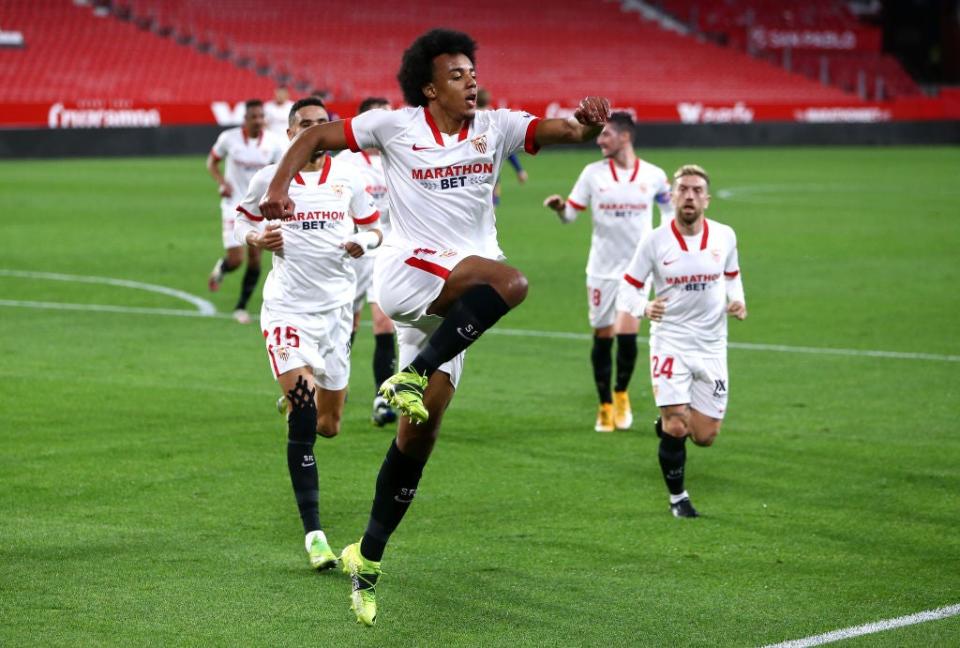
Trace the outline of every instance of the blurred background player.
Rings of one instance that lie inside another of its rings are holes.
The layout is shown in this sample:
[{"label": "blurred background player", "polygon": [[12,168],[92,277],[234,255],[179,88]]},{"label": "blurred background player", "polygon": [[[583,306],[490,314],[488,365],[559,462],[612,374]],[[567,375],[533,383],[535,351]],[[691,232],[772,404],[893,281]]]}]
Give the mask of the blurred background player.
[{"label": "blurred background player", "polygon": [[527,280],[518,270],[489,256],[496,244],[488,240],[493,230],[492,190],[504,157],[521,148],[532,154],[547,144],[584,142],[597,136],[610,110],[607,99],[586,97],[570,119],[539,119],[527,113],[505,110],[476,111],[475,42],[465,33],[438,29],[422,34],[404,53],[398,78],[408,107],[392,111],[372,110],[351,119],[307,129],[291,143],[260,207],[267,218],[282,218],[297,208],[287,193],[290,180],[315,148],[362,150],[375,147],[381,149],[392,209],[390,238],[374,266],[381,307],[397,324],[401,370],[382,385],[381,392],[404,415],[378,474],[369,522],[361,540],[345,548],[341,555],[344,570],[352,577],[351,607],[360,623],[373,626],[377,617],[376,591],[385,547],[415,497],[422,474],[439,434],[442,418],[455,393],[467,348],[527,296]]},{"label": "blurred background player", "polygon": [[[520,184],[524,184],[528,179],[528,174],[524,169],[517,154],[512,152],[508,157],[507,160],[516,173],[517,179]],[[484,88],[478,88],[477,95],[477,110],[486,110],[491,108],[491,95],[489,91]],[[498,176],[498,178],[494,188],[493,199],[494,206],[498,206],[500,202],[501,192],[501,183]]]},{"label": "blurred background player", "polygon": [[[651,319],[650,348],[651,375],[655,401],[661,412],[654,427],[660,439],[658,454],[662,471],[669,493],[671,511],[675,517],[698,517],[684,486],[685,440],[689,435],[698,446],[710,446],[718,434],[727,406],[729,385],[727,366],[727,314],[742,321],[747,315],[738,258],[736,237],[733,228],[703,217],[710,200],[708,175],[700,166],[684,165],[675,172],[672,198],[677,211],[675,219],[663,224],[641,243],[624,274],[622,290],[633,295],[633,314]],[[654,301],[646,301],[646,278],[651,275],[655,295]]]},{"label": "blurred background player", "polygon": [[[319,513],[319,477],[313,449],[316,436],[332,437],[338,434],[350,369],[350,338],[355,277],[353,260],[381,243],[376,207],[365,188],[365,182],[352,166],[334,161],[324,150],[316,150],[295,175],[288,191],[297,200],[298,210],[294,217],[265,225],[258,206],[277,166],[264,167],[252,178],[247,194],[237,209],[236,236],[248,245],[274,253],[273,266],[265,281],[260,322],[272,371],[285,397],[288,431],[287,458],[290,476],[305,534],[305,545],[312,568],[328,569],[338,562],[321,527]],[[291,107],[289,134],[291,138],[310,126],[329,121],[321,100],[311,97],[300,100]]]},{"label": "blurred background player", "polygon": [[287,134],[288,122],[290,111],[294,103],[289,97],[289,89],[285,86],[281,85],[276,88],[274,94],[274,99],[265,103],[264,107],[266,123],[266,128],[273,133],[283,142],[287,142]]},{"label": "blurred background player", "polygon": [[[380,427],[395,422],[398,416],[386,400],[377,393],[381,384],[396,371],[395,328],[393,322],[379,307],[373,280],[374,274],[375,249],[357,260],[355,267],[357,275],[357,292],[353,307],[354,313],[353,336],[355,336],[361,321],[364,302],[368,302],[370,306],[375,344],[372,362],[375,392],[371,420]],[[380,214],[380,229],[386,239],[389,233],[389,204],[382,160],[379,149],[372,148],[357,152],[344,150],[337,154],[336,159],[355,165],[367,182],[367,190],[372,196]],[[388,99],[378,97],[367,97],[359,104],[358,115],[372,109],[391,110]]]},{"label": "blurred background player", "polygon": [[[593,226],[590,252],[586,269],[589,320],[594,332],[591,360],[600,403],[595,425],[596,432],[607,432],[631,427],[633,418],[627,389],[636,363],[639,320],[628,312],[627,307],[617,303],[619,285],[626,267],[639,244],[652,230],[653,203],[658,205],[661,224],[673,217],[674,211],[670,201],[670,186],[664,170],[637,157],[633,148],[634,122],[628,113],[616,112],[611,115],[596,141],[605,160],[591,163],[584,168],[566,201],[558,193],[545,198],[544,205],[557,213],[563,223],[572,223],[580,212],[590,206]],[[611,392],[612,350],[615,335],[617,340],[616,383]]]},{"label": "blurred background player", "polygon": [[[222,237],[225,255],[216,262],[208,278],[208,286],[211,291],[218,291],[225,274],[235,270],[243,264],[243,248],[247,247],[247,267],[242,280],[240,295],[233,311],[234,319],[243,324],[250,323],[250,317],[246,309],[247,304],[255,289],[260,275],[260,251],[255,247],[242,245],[234,236],[234,224],[237,203],[246,193],[249,183],[254,174],[265,166],[278,161],[285,147],[284,142],[266,130],[263,102],[257,98],[246,101],[243,125],[223,131],[217,139],[206,160],[206,167],[212,178],[217,182],[221,199]],[[219,163],[225,159],[225,172],[221,173]]]}]

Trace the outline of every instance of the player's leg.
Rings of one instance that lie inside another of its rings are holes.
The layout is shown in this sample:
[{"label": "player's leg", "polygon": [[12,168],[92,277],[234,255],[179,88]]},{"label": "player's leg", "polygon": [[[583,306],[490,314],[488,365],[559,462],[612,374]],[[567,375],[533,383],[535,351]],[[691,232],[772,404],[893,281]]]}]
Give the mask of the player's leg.
[{"label": "player's leg", "polygon": [[208,278],[208,287],[210,291],[218,291],[226,274],[232,272],[243,264],[243,247],[234,237],[235,207],[226,201],[221,201],[221,213],[222,241],[225,255],[217,260]]},{"label": "player's leg", "polygon": [[682,358],[668,351],[651,348],[651,376],[656,403],[661,413],[656,422],[656,431],[659,438],[658,459],[669,496],[671,513],[677,517],[696,517],[697,513],[693,508],[684,485],[686,458],[686,438],[690,433],[690,408],[693,374]]},{"label": "player's leg", "polygon": [[636,364],[637,354],[637,335],[639,328],[639,319],[622,310],[618,309],[614,328],[617,342],[616,363],[616,378],[613,395],[614,411],[614,420],[616,428],[621,430],[628,429],[632,426],[633,418],[628,392],[628,387]]},{"label": "player's leg", "polygon": [[699,360],[693,383],[691,396],[690,437],[696,445],[705,447],[712,445],[720,430],[727,405],[729,384],[725,358],[705,358]]},{"label": "player's leg", "polygon": [[615,315],[614,307],[616,290],[616,282],[607,281],[593,277],[587,277],[588,318],[593,331],[591,354],[591,363],[599,401],[595,427],[596,432],[612,432],[615,428],[613,398],[611,388],[612,366],[612,355]]},{"label": "player's leg", "polygon": [[[370,301],[373,329],[375,344],[372,363],[375,391],[396,371],[396,339],[394,323],[383,311],[375,301]],[[382,426],[396,421],[396,413],[382,396],[376,394],[374,399],[372,419],[377,425]]]},{"label": "player's leg", "polygon": [[241,323],[249,323],[250,317],[247,311],[247,305],[256,288],[261,272],[261,253],[258,248],[251,246],[245,246],[247,257],[247,265],[242,280],[240,294],[233,313],[234,319]]}]

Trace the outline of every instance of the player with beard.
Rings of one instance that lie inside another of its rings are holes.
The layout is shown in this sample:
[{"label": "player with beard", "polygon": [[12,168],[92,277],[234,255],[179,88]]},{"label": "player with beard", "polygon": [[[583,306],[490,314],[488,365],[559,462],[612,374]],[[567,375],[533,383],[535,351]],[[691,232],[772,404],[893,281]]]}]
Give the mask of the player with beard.
[{"label": "player with beard", "polygon": [[260,208],[269,219],[291,214],[294,205],[287,193],[290,179],[315,148],[361,150],[374,147],[381,150],[391,206],[391,236],[378,255],[375,270],[382,310],[397,323],[401,370],[385,382],[380,391],[403,416],[378,475],[370,519],[361,541],[344,549],[341,559],[354,584],[350,604],[360,622],[372,626],[377,614],[376,591],[385,546],[414,498],[423,471],[438,436],[443,413],[451,401],[463,368],[464,350],[527,296],[527,280],[521,272],[491,256],[500,248],[490,239],[495,232],[492,193],[501,165],[510,153],[522,149],[532,154],[547,144],[587,142],[600,132],[609,112],[609,101],[596,97],[585,98],[571,119],[539,119],[527,113],[505,110],[476,111],[477,77],[474,41],[464,33],[436,29],[420,36],[404,53],[398,78],[408,107],[391,111],[372,110],[345,121],[321,125],[305,130],[290,146]]},{"label": "player with beard", "polygon": [[[592,240],[586,271],[589,322],[594,331],[591,361],[600,403],[594,428],[598,433],[631,428],[633,418],[627,389],[636,363],[639,320],[617,304],[618,289],[626,266],[638,246],[652,229],[652,215],[654,202],[659,206],[661,224],[673,218],[674,211],[670,201],[670,183],[662,169],[636,156],[633,146],[635,122],[626,112],[614,112],[596,140],[605,160],[590,163],[584,168],[567,199],[557,194],[547,197],[543,204],[558,214],[562,223],[572,223],[589,205],[592,215]],[[616,383],[611,391],[612,351],[615,336],[617,344]]]},{"label": "player with beard", "polygon": [[[699,516],[683,486],[686,456],[685,443],[687,436],[698,446],[711,446],[719,432],[727,406],[729,384],[727,366],[727,315],[743,321],[747,314],[738,258],[736,237],[732,228],[703,216],[710,203],[709,175],[698,165],[684,165],[675,172],[672,199],[677,212],[675,219],[659,227],[639,246],[626,271],[621,288],[634,316],[644,316],[651,320],[650,363],[654,397],[661,414],[654,427],[660,440],[658,456],[668,491],[672,515],[685,518]],[[648,275],[653,285],[655,300],[646,301]]]},{"label": "player with beard", "polygon": [[[313,149],[307,161],[298,168],[289,185],[289,192],[297,201],[298,210],[280,222],[266,223],[258,207],[277,168],[273,164],[256,173],[237,212],[236,238],[250,246],[274,253],[273,266],[265,282],[260,321],[270,367],[284,395],[281,399],[288,426],[287,460],[291,481],[305,533],[305,545],[311,567],[325,569],[335,566],[337,560],[320,525],[318,468],[313,446],[318,435],[329,438],[338,435],[350,370],[350,338],[353,318],[352,307],[356,281],[353,261],[380,244],[381,234],[376,227],[379,215],[363,179],[352,165],[336,161],[323,149]],[[291,139],[309,127],[329,121],[322,100],[311,96],[294,103],[290,110],[288,134]]]}]

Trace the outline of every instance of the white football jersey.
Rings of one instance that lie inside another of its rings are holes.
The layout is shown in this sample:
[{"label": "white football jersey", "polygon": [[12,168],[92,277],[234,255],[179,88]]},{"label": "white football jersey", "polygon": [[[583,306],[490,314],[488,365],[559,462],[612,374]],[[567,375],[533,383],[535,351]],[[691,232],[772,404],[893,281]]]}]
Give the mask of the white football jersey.
[{"label": "white football jersey", "polygon": [[[352,165],[336,162],[328,155],[321,171],[297,173],[287,192],[296,205],[294,216],[282,220],[283,253],[274,255],[272,268],[264,284],[263,301],[273,311],[295,313],[318,313],[353,302],[356,281],[352,260],[340,246],[341,242],[353,233],[355,224],[369,226],[376,222],[379,216],[372,199],[365,189],[365,182]],[[236,229],[238,240],[242,240],[252,228],[261,233],[267,225],[258,207],[278,167],[271,164],[257,173],[252,180],[248,192],[239,206]]]},{"label": "white football jersey", "polygon": [[365,179],[367,192],[371,195],[380,214],[379,228],[384,236],[385,241],[389,228],[389,205],[387,189],[382,160],[380,155],[370,155],[363,151],[357,153],[347,150],[342,150],[335,156],[336,160],[354,165]]},{"label": "white football jersey", "polygon": [[458,135],[448,135],[440,132],[428,111],[422,107],[409,107],[395,110],[371,110],[344,121],[345,135],[350,148],[354,153],[366,148],[381,149],[390,209],[391,235],[386,245],[409,248],[422,246],[458,250],[465,255],[474,254],[489,257],[498,252],[492,194],[501,165],[510,153],[522,148],[532,154],[538,151],[533,137],[538,118],[525,113],[506,110],[478,111],[473,120],[466,122]]},{"label": "white football jersey", "polygon": [[233,190],[231,201],[236,201],[246,193],[251,179],[258,171],[267,165],[279,162],[285,150],[284,142],[265,129],[257,139],[248,137],[244,128],[238,127],[222,131],[211,150],[213,156],[218,160],[226,159],[224,177]]},{"label": "white football jersey", "polygon": [[661,208],[660,219],[662,224],[664,220],[663,205],[670,205],[670,184],[663,170],[638,158],[633,168],[626,170],[617,168],[612,159],[594,162],[584,168],[568,198],[568,204],[579,212],[590,206],[593,223],[591,246],[586,271],[590,277],[619,280],[642,239],[652,231],[653,205],[656,201]]},{"label": "white football jersey", "polygon": [[275,100],[271,100],[264,103],[264,110],[267,128],[270,131],[280,139],[286,146],[288,139],[286,131],[289,125],[289,114],[294,102],[289,100],[279,105]]},{"label": "white football jersey", "polygon": [[727,308],[728,283],[736,283],[736,290],[730,291],[743,301],[735,232],[731,227],[705,218],[702,232],[694,236],[683,236],[673,219],[657,228],[643,241],[631,260],[623,279],[636,290],[647,291],[644,281],[651,273],[656,297],[666,297],[666,309],[662,322],[651,322],[650,348],[665,349],[702,356],[725,356],[727,335]]}]

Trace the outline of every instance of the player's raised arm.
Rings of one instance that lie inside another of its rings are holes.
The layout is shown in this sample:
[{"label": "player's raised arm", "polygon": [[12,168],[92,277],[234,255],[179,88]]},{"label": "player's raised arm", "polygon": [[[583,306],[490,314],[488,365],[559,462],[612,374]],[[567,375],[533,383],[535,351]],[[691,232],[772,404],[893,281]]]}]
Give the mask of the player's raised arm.
[{"label": "player's raised arm", "polygon": [[288,188],[295,175],[310,161],[314,151],[331,151],[340,150],[348,147],[343,120],[315,125],[304,130],[294,139],[280,161],[275,174],[260,204],[261,214],[268,219],[279,219],[293,214],[294,205],[288,194]]},{"label": "player's raised arm", "polygon": [[566,143],[582,143],[594,138],[601,132],[610,112],[609,100],[603,97],[590,96],[583,99],[575,112],[573,117],[568,119],[543,119],[537,123],[534,138],[537,146]]}]

